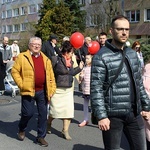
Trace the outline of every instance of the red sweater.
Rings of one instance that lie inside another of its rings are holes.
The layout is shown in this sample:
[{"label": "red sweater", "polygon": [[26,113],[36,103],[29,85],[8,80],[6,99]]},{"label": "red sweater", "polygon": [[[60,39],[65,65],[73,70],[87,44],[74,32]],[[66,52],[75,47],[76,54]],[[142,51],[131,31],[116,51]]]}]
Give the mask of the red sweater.
[{"label": "red sweater", "polygon": [[45,82],[46,78],[45,77],[45,72],[43,59],[41,55],[40,55],[37,57],[36,57],[32,55],[33,63],[34,61],[34,66],[35,80],[35,91],[39,91],[44,89]]}]

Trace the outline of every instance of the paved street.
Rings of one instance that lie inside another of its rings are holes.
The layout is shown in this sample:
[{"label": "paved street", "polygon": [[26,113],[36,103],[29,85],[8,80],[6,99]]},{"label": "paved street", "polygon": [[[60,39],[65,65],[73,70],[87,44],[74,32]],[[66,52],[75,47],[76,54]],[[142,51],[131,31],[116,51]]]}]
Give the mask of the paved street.
[{"label": "paved street", "polygon": [[[75,92],[75,116],[73,120],[72,121],[70,128],[70,134],[73,140],[69,141],[68,141],[62,138],[61,135],[62,125],[62,121],[57,119],[53,121],[52,128],[52,134],[50,134],[46,136],[46,140],[48,141],[49,145],[46,149],[34,143],[36,135],[36,133],[37,127],[36,129],[37,121],[37,115],[36,106],[35,109],[35,114],[33,118],[29,121],[28,128],[26,132],[26,137],[24,141],[19,141],[17,138],[17,131],[18,122],[20,118],[20,96],[15,96],[17,97],[13,98],[9,95],[0,96],[0,139],[1,143],[0,146],[0,150],[101,150],[103,149],[103,145],[101,136],[101,132],[96,126],[91,124],[91,121],[87,126],[79,128],[78,125],[79,122],[82,121],[83,117],[82,105],[83,101],[81,94],[79,92]],[[122,148],[126,150],[128,150],[128,148],[125,139],[123,139]],[[89,112],[89,116],[90,118],[90,114]]]}]

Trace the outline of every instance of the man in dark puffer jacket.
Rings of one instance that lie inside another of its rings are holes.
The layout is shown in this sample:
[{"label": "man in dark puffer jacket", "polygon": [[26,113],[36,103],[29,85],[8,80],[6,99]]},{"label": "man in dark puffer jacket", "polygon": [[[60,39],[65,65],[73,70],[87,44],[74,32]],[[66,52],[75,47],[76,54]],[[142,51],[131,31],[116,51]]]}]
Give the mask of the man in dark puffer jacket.
[{"label": "man in dark puffer jacket", "polygon": [[[110,31],[112,35],[112,39],[106,41],[106,45],[94,56],[92,61],[91,80],[91,104],[92,110],[98,121],[98,126],[100,130],[102,130],[105,149],[110,150],[119,150],[120,146],[122,131],[124,132],[129,142],[131,150],[146,150],[146,144],[144,124],[142,119],[148,119],[150,116],[150,102],[143,86],[142,78],[141,74],[140,65],[136,52],[129,48],[125,46],[125,42],[126,42],[129,36],[129,22],[126,17],[121,15],[116,17],[112,20],[111,27]],[[117,78],[114,80],[116,74],[120,64],[124,56],[124,59],[122,68]],[[112,82],[113,79],[114,81],[107,91],[107,86]]]}]

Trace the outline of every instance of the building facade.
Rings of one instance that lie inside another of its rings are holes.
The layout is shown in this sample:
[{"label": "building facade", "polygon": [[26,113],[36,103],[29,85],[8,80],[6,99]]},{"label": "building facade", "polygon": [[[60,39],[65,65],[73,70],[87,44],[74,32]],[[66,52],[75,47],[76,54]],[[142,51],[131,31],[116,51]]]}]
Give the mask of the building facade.
[{"label": "building facade", "polygon": [[148,0],[136,0],[138,1],[130,0],[124,0],[124,12],[125,14],[128,18],[129,19],[131,28],[130,35],[131,38],[136,39],[145,38],[150,39],[150,1]]},{"label": "building facade", "polygon": [[26,39],[30,37],[35,34],[34,24],[37,23],[37,22],[39,18],[39,14],[38,12],[42,3],[42,0],[1,0],[0,5],[0,16],[1,14],[0,20],[1,24],[0,25],[0,31],[1,37],[7,36],[8,37],[12,40],[21,40]]},{"label": "building facade", "polygon": [[[118,14],[122,14],[128,17],[131,26],[130,37],[130,38],[134,39],[145,38],[150,39],[150,4],[149,0],[78,0],[82,7],[81,8],[81,9],[86,11],[87,15],[86,16],[86,20],[87,34],[94,35],[95,35],[102,31],[108,32],[110,27],[110,24],[112,17]],[[38,12],[42,3],[42,0],[0,0],[0,16],[1,14],[0,20],[1,24],[0,25],[0,33],[1,37],[7,36],[12,40],[18,40],[29,39],[29,37],[33,36],[35,32],[35,30],[34,26],[37,22],[39,18],[39,14]],[[57,4],[60,1],[56,0]]]},{"label": "building facade", "polygon": [[148,0],[80,0],[80,4],[81,4],[83,10],[86,10],[87,14],[86,19],[86,25],[88,30],[86,31],[90,32],[90,31],[94,33],[94,34],[98,33],[102,31],[108,32],[109,31],[111,19],[116,15],[118,14],[122,14],[129,18],[131,28],[130,33],[130,38],[133,39],[138,39],[143,38],[150,39],[150,1]]}]

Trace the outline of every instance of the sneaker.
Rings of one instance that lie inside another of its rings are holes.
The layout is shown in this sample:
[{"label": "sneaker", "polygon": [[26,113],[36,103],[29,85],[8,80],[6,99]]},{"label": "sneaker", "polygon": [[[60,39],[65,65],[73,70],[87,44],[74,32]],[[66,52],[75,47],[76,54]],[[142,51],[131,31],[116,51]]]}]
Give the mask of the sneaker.
[{"label": "sneaker", "polygon": [[78,125],[80,127],[86,126],[88,123],[88,121],[85,121],[85,120]]},{"label": "sneaker", "polygon": [[22,141],[24,140],[25,136],[25,132],[23,131],[19,131],[18,135],[18,139]]},{"label": "sneaker", "polygon": [[35,141],[37,141],[37,144],[41,145],[39,146],[47,147],[48,145],[48,144],[45,140],[44,138],[39,138]]}]

